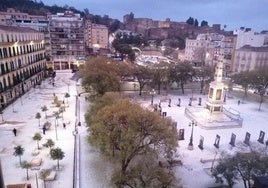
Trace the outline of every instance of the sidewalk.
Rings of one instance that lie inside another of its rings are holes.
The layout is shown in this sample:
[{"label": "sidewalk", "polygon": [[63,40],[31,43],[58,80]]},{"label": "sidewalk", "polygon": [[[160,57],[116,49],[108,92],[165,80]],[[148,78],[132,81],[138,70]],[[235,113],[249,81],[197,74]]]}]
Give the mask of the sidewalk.
[{"label": "sidewalk", "polygon": [[[3,176],[5,184],[14,184],[28,182],[34,187],[37,187],[38,182],[39,188],[43,188],[43,181],[38,178],[36,182],[36,176],[41,169],[46,169],[48,168],[56,171],[56,175],[55,180],[46,182],[47,188],[57,188],[71,188],[73,183],[73,167],[74,145],[74,138],[73,133],[75,122],[75,111],[76,85],[75,81],[70,80],[72,74],[68,72],[57,72],[54,88],[47,80],[43,81],[40,87],[33,88],[20,99],[17,99],[13,105],[11,105],[5,109],[3,115],[4,121],[0,125],[0,154],[2,165]],[[29,181],[26,180],[26,169],[22,169],[19,164],[19,157],[13,156],[14,149],[12,149],[20,144],[25,149],[24,153],[21,157],[23,162],[25,160],[29,162],[34,158],[38,158],[42,160],[41,165],[33,170],[29,169]],[[55,147],[60,147],[65,154],[64,159],[59,161],[60,167],[59,171],[56,167],[58,162],[51,159],[49,153],[49,149],[42,146],[46,141],[48,139],[52,139],[55,143]],[[65,112],[63,114],[63,118],[58,118],[59,125],[56,125],[55,117],[53,115],[54,112],[58,111],[58,108],[53,105],[53,93],[61,100],[64,100],[67,107]],[[39,144],[41,149],[37,151],[37,143],[32,138],[36,132],[42,134],[42,139]],[[42,131],[42,126],[46,121],[50,121],[52,125],[49,130],[45,131],[45,136]],[[46,105],[48,109],[47,114],[49,118],[45,119],[45,113],[41,111],[41,107]],[[41,126],[38,125],[38,119],[34,118],[38,111],[41,115]],[[64,97],[65,93],[69,90],[70,94],[68,101]],[[14,128],[18,129],[16,138],[11,131]],[[63,127],[63,122],[68,122],[66,128]],[[39,154],[33,154],[35,150]]]}]

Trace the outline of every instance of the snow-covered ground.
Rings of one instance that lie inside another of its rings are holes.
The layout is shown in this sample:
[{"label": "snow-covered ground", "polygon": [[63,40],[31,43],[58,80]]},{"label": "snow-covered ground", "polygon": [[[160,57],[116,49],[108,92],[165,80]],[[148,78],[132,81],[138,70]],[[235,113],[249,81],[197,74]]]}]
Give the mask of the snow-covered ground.
[{"label": "snow-covered ground", "polygon": [[[37,143],[32,138],[36,132],[39,132],[43,137],[40,143],[40,147],[49,137],[55,141],[56,147],[60,147],[65,153],[65,158],[60,161],[60,169],[56,171],[56,177],[54,181],[47,182],[47,188],[71,188],[73,184],[74,139],[73,133],[77,118],[82,122],[82,126],[78,128],[81,152],[80,161],[80,183],[78,187],[85,188],[102,188],[111,187],[109,184],[109,179],[112,172],[111,164],[94,148],[87,143],[87,134],[83,115],[88,106],[82,94],[78,99],[80,103],[80,117],[75,116],[75,107],[77,91],[76,81],[71,79],[73,74],[68,72],[58,72],[56,77],[55,86],[50,85],[48,80],[44,81],[40,87],[35,88],[4,110],[3,117],[5,121],[0,124],[0,155],[5,185],[6,184],[28,182],[32,183],[32,187],[36,187],[36,181],[35,176],[39,169],[29,171],[30,180],[26,181],[26,170],[19,167],[19,158],[13,155],[15,145],[21,145],[26,150],[21,159],[29,162],[35,157],[42,158],[42,163],[39,170],[47,168],[56,169],[57,162],[49,158],[49,149],[42,147],[36,157],[31,154],[37,149]],[[219,157],[221,152],[227,152],[231,153],[240,150],[247,150],[250,148],[243,143],[247,131],[251,134],[250,140],[252,147],[265,150],[265,145],[257,142],[261,130],[265,132],[265,142],[268,138],[268,131],[267,127],[268,117],[268,106],[267,102],[263,103],[260,111],[258,111],[259,106],[258,102],[246,101],[238,105],[236,97],[228,98],[225,107],[239,111],[243,119],[243,128],[205,130],[194,126],[194,150],[187,149],[191,132],[191,128],[188,126],[190,121],[184,114],[185,107],[188,107],[189,98],[193,94],[185,95],[170,95],[164,96],[156,95],[153,102],[157,103],[161,100],[171,98],[171,107],[168,107],[168,100],[161,103],[163,112],[167,112],[167,115],[177,122],[178,129],[185,129],[185,140],[179,141],[178,153],[184,165],[175,169],[176,176],[181,179],[181,182],[185,188],[204,187],[208,187],[214,185],[214,179],[209,176],[209,170],[212,166],[212,160]],[[59,125],[57,129],[58,140],[56,140],[55,121],[54,117],[45,118],[45,113],[41,111],[41,106],[47,105],[48,109],[47,113],[50,117],[57,109],[53,104],[53,93],[67,104],[67,101],[64,95],[67,91],[71,95],[68,99],[68,107],[63,115],[63,120],[59,118]],[[48,121],[52,123],[51,128],[43,136],[41,126],[38,126],[38,119],[34,118],[37,111],[42,114],[41,125]],[[149,106],[151,102],[151,96],[140,98],[138,96],[134,98],[145,106]],[[231,138],[232,133],[236,134],[236,147],[232,147],[229,143]],[[197,146],[199,143],[200,136],[204,136],[204,150],[200,150]],[[214,143],[216,135],[220,136],[219,150],[213,146]],[[202,97],[202,105],[205,105],[206,95],[195,95],[196,98]],[[17,137],[14,136],[12,130],[14,128],[18,129]],[[179,96],[181,99],[181,107],[176,106]],[[43,187],[43,181],[38,179],[39,188]],[[62,125],[63,121],[68,123],[65,130]],[[193,106],[198,106],[198,101],[193,101]],[[200,160],[210,161],[201,164]],[[235,188],[242,187],[239,183]]]}]

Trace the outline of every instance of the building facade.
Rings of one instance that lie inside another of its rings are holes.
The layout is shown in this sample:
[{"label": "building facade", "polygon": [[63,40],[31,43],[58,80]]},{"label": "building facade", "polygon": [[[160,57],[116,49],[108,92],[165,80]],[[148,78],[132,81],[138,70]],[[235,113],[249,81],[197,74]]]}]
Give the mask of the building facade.
[{"label": "building facade", "polygon": [[83,20],[79,14],[75,14],[71,11],[67,11],[64,13],[58,13],[55,15],[51,15],[50,20],[49,30],[50,40],[50,49],[48,49],[47,53],[52,64],[54,69],[57,70],[70,69],[74,69],[79,66],[80,60],[85,58],[85,42],[84,25]]},{"label": "building facade", "polygon": [[266,45],[268,45],[268,33],[257,33],[253,31],[249,28],[247,28],[241,27],[241,28],[236,30],[233,32],[237,37],[236,47],[234,48],[238,49],[246,45],[248,45],[254,47],[260,47]]},{"label": "building facade", "polygon": [[108,43],[109,45],[109,39],[108,30],[107,26],[98,24],[93,24],[90,20],[86,20],[85,23],[85,37],[86,45],[88,48],[99,49],[107,49],[109,48]]},{"label": "building facade", "polygon": [[11,103],[26,92],[32,87],[38,84],[40,84],[44,76],[44,72],[46,68],[45,53],[44,38],[44,34],[30,28],[7,26],[0,25],[0,99],[1,109],[5,108],[9,104]]},{"label": "building facade", "polygon": [[263,67],[268,67],[268,46],[262,47],[253,47],[248,45],[236,50],[236,51],[234,59],[234,63],[233,70],[234,72],[249,71],[262,68]]}]

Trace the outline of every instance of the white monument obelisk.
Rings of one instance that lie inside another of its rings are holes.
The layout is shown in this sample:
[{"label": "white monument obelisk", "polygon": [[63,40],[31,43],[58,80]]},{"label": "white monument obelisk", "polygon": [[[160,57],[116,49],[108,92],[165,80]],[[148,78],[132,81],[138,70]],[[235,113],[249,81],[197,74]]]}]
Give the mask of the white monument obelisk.
[{"label": "white monument obelisk", "polygon": [[223,75],[223,64],[222,62],[218,62],[216,68],[214,79],[214,81],[210,83],[208,98],[206,103],[206,107],[211,113],[216,112],[222,112],[224,100],[224,86],[225,86],[222,79]]}]

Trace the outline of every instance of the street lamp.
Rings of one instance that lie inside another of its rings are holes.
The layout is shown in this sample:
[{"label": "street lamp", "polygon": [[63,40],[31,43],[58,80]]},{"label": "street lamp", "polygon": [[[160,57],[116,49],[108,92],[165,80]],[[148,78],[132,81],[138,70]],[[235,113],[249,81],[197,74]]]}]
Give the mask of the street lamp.
[{"label": "street lamp", "polygon": [[153,105],[153,100],[154,96],[156,93],[154,89],[152,89],[150,93],[151,97],[151,105]]},{"label": "street lamp", "polygon": [[189,123],[189,126],[192,128],[191,131],[190,141],[188,145],[188,150],[193,150],[193,134],[194,126],[197,126],[197,122],[193,121]]}]

